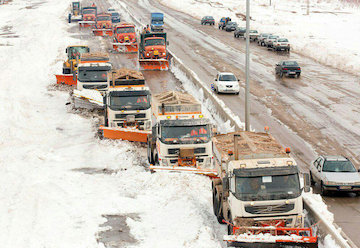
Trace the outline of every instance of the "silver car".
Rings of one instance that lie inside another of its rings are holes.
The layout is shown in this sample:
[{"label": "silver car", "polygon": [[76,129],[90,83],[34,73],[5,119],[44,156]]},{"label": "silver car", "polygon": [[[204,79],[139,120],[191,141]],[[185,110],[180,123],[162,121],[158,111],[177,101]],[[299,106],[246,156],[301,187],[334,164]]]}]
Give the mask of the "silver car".
[{"label": "silver car", "polygon": [[310,172],[311,182],[320,186],[322,195],[326,195],[330,192],[353,192],[360,196],[360,170],[356,170],[355,166],[352,163],[349,159],[343,156],[326,156],[322,155],[315,160],[310,166]]}]

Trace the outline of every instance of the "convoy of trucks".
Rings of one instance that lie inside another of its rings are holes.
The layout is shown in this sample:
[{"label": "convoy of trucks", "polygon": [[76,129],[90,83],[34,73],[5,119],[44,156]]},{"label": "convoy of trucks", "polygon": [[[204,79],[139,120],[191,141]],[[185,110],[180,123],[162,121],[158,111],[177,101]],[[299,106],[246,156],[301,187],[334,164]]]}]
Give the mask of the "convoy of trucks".
[{"label": "convoy of trucks", "polygon": [[[119,139],[146,143],[150,171],[155,172],[161,171],[199,174],[209,176],[212,182],[213,210],[218,222],[227,225],[227,235],[223,236],[228,246],[243,247],[259,247],[259,245],[268,245],[278,247],[290,246],[301,247],[317,247],[318,240],[311,227],[305,227],[302,193],[310,190],[310,176],[304,173],[304,185],[301,187],[301,177],[295,160],[291,157],[289,148],[285,149],[268,133],[250,132],[241,131],[224,134],[217,134],[209,119],[204,117],[200,103],[192,96],[186,93],[175,91],[163,92],[152,96],[150,90],[146,85],[144,76],[141,72],[125,68],[113,70],[108,54],[96,52],[92,54],[87,46],[69,46],[66,50],[69,60],[64,64],[63,73],[71,76],[68,85],[76,85],[75,96],[92,102],[104,109],[104,123],[98,128],[102,137],[110,139]],[[138,48],[135,25],[127,23],[121,23],[113,27],[113,48],[120,52],[138,52],[140,68],[144,70],[166,70],[169,66],[168,45],[166,33],[162,33],[164,17],[162,13],[151,13],[151,32],[141,34]],[[96,7],[87,7],[82,9],[83,21],[81,25],[86,25],[93,21],[91,13],[96,13]],[[101,26],[98,18],[96,28],[99,30],[110,26]],[[57,75],[59,84],[61,76]]]}]

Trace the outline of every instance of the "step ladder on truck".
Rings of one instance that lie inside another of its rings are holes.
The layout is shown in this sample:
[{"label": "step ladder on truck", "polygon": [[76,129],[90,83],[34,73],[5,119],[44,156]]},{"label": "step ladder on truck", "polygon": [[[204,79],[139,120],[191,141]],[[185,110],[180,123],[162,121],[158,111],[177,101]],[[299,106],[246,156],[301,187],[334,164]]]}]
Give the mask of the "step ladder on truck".
[{"label": "step ladder on truck", "polygon": [[148,158],[151,171],[161,171],[191,173],[206,175],[212,177],[216,176],[216,172],[213,168],[212,135],[212,125],[208,119],[204,118],[201,109],[201,104],[193,97],[186,93],[172,91],[161,93],[153,96],[153,104],[152,102],[153,115],[155,119],[151,134],[148,138]]},{"label": "step ladder on truck", "polygon": [[300,174],[295,161],[290,155],[290,149],[284,149],[269,133],[239,131],[232,133],[213,136],[215,160],[215,166],[218,176],[212,180],[213,202],[213,209],[219,223],[226,223],[228,232],[224,239],[230,247],[318,247],[318,240],[311,227],[304,227],[304,213],[302,195],[302,191],[310,192],[310,179],[308,174],[304,174],[304,188],[300,187]]}]

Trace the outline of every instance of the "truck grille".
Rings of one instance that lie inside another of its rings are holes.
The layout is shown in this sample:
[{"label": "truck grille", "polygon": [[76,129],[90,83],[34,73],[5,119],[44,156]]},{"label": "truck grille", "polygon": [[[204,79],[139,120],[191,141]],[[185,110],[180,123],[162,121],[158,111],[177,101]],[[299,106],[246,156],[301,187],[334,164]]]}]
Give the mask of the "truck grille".
[{"label": "truck grille", "polygon": [[[179,148],[172,148],[168,149],[168,154],[172,155],[179,154]],[[204,153],[206,152],[206,148],[205,147],[201,147],[199,148],[195,148],[194,151],[195,154]]]},{"label": "truck grille", "polygon": [[294,209],[294,204],[281,204],[277,205],[269,205],[251,206],[252,205],[245,206],[245,211],[252,214],[268,214],[283,213],[288,212]]},{"label": "truck grille", "polygon": [[134,115],[136,119],[139,118],[145,118],[146,116],[146,114],[144,113],[140,113],[138,114],[115,114],[115,118],[118,119],[126,119],[127,115]]},{"label": "truck grille", "polygon": [[85,89],[106,89],[107,87],[107,85],[106,84],[100,85],[94,85],[88,84],[84,84],[83,87]]}]

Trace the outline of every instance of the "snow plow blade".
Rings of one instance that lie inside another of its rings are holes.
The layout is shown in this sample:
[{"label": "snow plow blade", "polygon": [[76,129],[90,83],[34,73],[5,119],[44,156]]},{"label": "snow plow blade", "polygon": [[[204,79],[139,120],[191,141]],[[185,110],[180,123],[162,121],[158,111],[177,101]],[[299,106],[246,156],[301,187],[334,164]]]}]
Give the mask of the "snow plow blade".
[{"label": "snow plow blade", "polygon": [[94,29],[92,30],[94,35],[97,36],[112,36],[113,34],[113,33],[112,29]]},{"label": "snow plow blade", "polygon": [[147,141],[147,136],[151,134],[151,130],[141,130],[129,128],[125,128],[119,127],[113,128],[109,127],[105,127],[101,125],[99,128],[103,133],[103,137],[110,139],[117,139],[146,143]]},{"label": "snow plow blade", "polygon": [[54,76],[56,76],[57,84],[64,84],[69,85],[73,86],[72,85],[76,86],[77,82],[77,78],[75,75],[75,77],[71,74],[61,74],[57,75]]},{"label": "snow plow blade", "polygon": [[123,43],[112,43],[113,47],[114,50],[121,53],[137,53],[138,51],[138,46],[137,44]]},{"label": "snow plow blade", "polygon": [[78,22],[79,24],[79,28],[86,28],[94,26],[95,22],[96,21],[80,21]]},{"label": "snow plow blade", "polygon": [[[224,241],[228,242],[228,247],[259,247],[264,248],[287,247],[297,247],[318,248],[318,240],[317,236],[313,236],[312,228],[291,228],[270,226],[264,227],[239,227],[233,226],[233,235],[224,235]],[[241,230],[241,233],[238,234],[236,233]],[[222,222],[232,225],[225,221]]]},{"label": "snow plow blade", "polygon": [[169,68],[169,61],[165,59],[140,59],[139,62],[140,66],[140,70],[168,70]]},{"label": "snow plow blade", "polygon": [[177,172],[193,174],[205,175],[212,178],[216,178],[217,176],[217,171],[212,169],[196,168],[192,167],[174,166],[160,166],[150,165],[149,169],[152,171],[158,171]]}]

